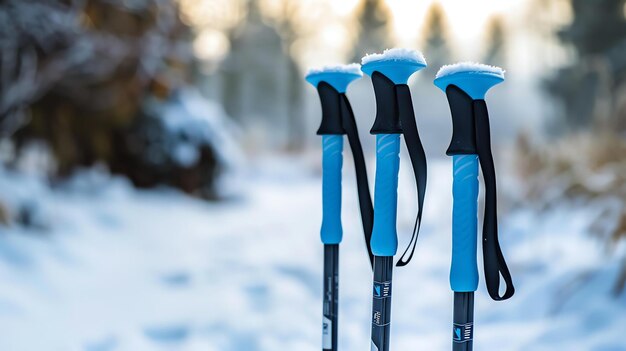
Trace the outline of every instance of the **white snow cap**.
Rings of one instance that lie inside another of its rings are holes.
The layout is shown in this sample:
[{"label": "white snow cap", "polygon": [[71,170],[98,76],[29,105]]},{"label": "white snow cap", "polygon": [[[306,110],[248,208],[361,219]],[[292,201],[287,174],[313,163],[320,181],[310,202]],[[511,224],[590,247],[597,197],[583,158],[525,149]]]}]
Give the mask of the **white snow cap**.
[{"label": "white snow cap", "polygon": [[445,65],[440,68],[435,77],[438,78],[456,73],[463,72],[478,73],[483,72],[495,74],[501,76],[503,79],[504,77],[505,70],[499,67],[479,63],[469,62],[461,62],[449,65]]},{"label": "white snow cap", "polygon": [[308,70],[307,75],[317,74],[324,73],[345,73],[354,74],[362,76],[361,66],[357,63],[352,63],[350,64],[340,65],[324,66],[320,67],[312,68]]},{"label": "white snow cap", "polygon": [[372,54],[367,54],[362,58],[361,63],[363,65],[373,62],[387,60],[406,60],[415,62],[421,64],[426,65],[426,61],[422,53],[416,50],[409,49],[403,48],[394,48],[390,49],[387,49],[381,54],[376,53]]}]

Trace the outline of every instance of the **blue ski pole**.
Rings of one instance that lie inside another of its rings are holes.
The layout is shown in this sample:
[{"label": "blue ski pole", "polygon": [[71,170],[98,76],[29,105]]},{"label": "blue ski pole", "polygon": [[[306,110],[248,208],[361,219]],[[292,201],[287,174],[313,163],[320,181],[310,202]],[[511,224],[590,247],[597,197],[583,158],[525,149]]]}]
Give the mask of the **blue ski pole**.
[{"label": "blue ski pole", "polygon": [[[500,68],[476,63],[459,63],[442,67],[436,75],[435,85],[446,93],[451,111],[453,126],[452,140],[446,154],[453,157],[453,211],[452,234],[452,258],[450,274],[450,284],[454,294],[453,329],[453,351],[471,351],[473,347],[474,322],[474,293],[478,286],[477,247],[477,227],[478,171],[480,165],[485,183],[485,209],[482,240],[485,277],[488,292],[494,300],[506,300],[514,294],[512,279],[499,245],[497,231],[497,211],[495,169],[491,149],[488,113],[484,97],[489,88],[504,81],[504,71]],[[506,286],[504,294],[499,294],[500,276],[504,279]]]},{"label": "blue ski pole", "polygon": [[[398,244],[396,225],[400,138],[400,134],[404,134],[416,180],[418,203],[417,217],[410,244],[397,265],[401,266],[409,263],[414,251],[420,224],[426,184],[426,160],[417,129],[410,93],[407,81],[410,76],[427,65],[420,52],[403,49],[390,49],[381,54],[368,55],[362,59],[362,70],[372,78],[376,98],[377,112],[371,133],[376,135],[376,168],[374,210],[374,225],[371,241],[371,246],[374,258],[373,296],[371,346],[371,351],[389,351],[390,340],[391,306],[393,260]],[[405,261],[404,257],[408,252],[409,256]]]},{"label": "blue ski pole", "polygon": [[354,116],[349,102],[345,94],[347,86],[354,80],[362,76],[359,64],[352,64],[312,70],[306,75],[306,80],[317,88],[322,108],[322,122],[316,134],[322,135],[323,154],[322,165],[322,195],[323,215],[321,231],[321,240],[324,246],[323,315],[322,338],[322,349],[328,351],[336,351],[338,347],[338,268],[339,246],[342,239],[341,208],[341,192],[344,134],[346,134],[352,150],[355,165],[360,208],[366,244],[371,263],[371,252],[369,243],[373,222],[373,209],[368,184],[364,158]]}]

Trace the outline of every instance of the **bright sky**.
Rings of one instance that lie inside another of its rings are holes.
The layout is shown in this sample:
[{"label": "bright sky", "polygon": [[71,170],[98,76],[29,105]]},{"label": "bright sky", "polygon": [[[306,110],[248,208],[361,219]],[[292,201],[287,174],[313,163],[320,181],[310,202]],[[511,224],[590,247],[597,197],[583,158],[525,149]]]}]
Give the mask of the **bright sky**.
[{"label": "bright sky", "polygon": [[[419,36],[423,30],[426,14],[433,3],[439,3],[444,9],[450,37],[450,45],[463,58],[469,60],[479,60],[488,21],[496,15],[504,18],[507,29],[519,28],[526,15],[526,6],[531,0],[385,0],[392,15],[392,27],[399,46],[419,48],[421,40]],[[344,60],[354,37],[351,27],[347,24],[352,20],[357,8],[362,0],[263,0],[265,4],[275,4],[284,1],[298,1],[318,11],[317,17],[324,18],[324,25],[316,29],[315,35],[304,40],[295,42],[293,49],[305,67],[326,64],[335,63],[339,60]],[[195,49],[201,59],[214,59],[223,56],[228,50],[228,40],[219,29],[211,28],[210,24],[234,13],[223,9],[234,3],[228,0],[179,0],[183,6],[183,12],[188,14],[189,22],[203,28],[195,44]],[[517,38],[509,38],[513,43]]]}]

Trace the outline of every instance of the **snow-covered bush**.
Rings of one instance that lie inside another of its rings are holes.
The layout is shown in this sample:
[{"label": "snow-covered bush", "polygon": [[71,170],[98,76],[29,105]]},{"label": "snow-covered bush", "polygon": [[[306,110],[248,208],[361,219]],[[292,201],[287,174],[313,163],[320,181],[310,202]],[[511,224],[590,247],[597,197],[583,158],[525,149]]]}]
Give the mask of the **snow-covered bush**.
[{"label": "snow-covered bush", "polygon": [[135,184],[148,187],[163,184],[171,185],[206,198],[213,198],[220,195],[214,185],[220,173],[236,169],[242,156],[240,150],[232,137],[237,134],[234,126],[220,106],[203,98],[196,90],[186,89],[175,93],[168,101],[151,100],[146,103],[143,116],[138,119],[126,138],[128,162],[139,166],[127,171],[127,173]]},{"label": "snow-covered bush", "polygon": [[[8,0],[0,4],[0,132],[3,138],[10,137],[16,149],[14,164],[18,163],[21,154],[34,142],[44,142],[53,154],[55,163],[52,172],[54,177],[66,177],[81,168],[103,163],[113,172],[126,175],[138,186],[174,185],[190,193],[212,196],[214,181],[226,158],[219,154],[223,143],[218,136],[228,132],[223,124],[206,122],[226,118],[221,111],[197,95],[192,99],[178,95],[178,91],[191,91],[197,62],[192,53],[192,32],[180,19],[177,2],[168,0]],[[131,140],[146,136],[137,130],[153,130],[152,139]],[[161,156],[153,150],[166,150],[162,155],[167,161],[153,162]],[[139,146],[148,141],[150,146],[147,150]],[[155,142],[167,143],[156,147]]]}]

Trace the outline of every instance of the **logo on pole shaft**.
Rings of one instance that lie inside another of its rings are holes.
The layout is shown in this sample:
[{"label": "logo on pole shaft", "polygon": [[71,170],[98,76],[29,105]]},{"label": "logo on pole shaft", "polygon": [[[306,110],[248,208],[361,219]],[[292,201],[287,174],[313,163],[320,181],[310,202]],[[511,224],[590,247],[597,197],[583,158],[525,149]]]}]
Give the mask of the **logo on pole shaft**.
[{"label": "logo on pole shaft", "polygon": [[473,339],[473,323],[460,324],[454,323],[453,326],[453,341],[456,343],[462,343],[470,341]]},{"label": "logo on pole shaft", "polygon": [[373,296],[376,298],[385,298],[391,296],[391,283],[392,282],[389,281],[385,282],[374,282],[373,289]]}]

